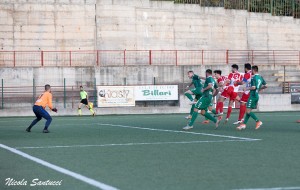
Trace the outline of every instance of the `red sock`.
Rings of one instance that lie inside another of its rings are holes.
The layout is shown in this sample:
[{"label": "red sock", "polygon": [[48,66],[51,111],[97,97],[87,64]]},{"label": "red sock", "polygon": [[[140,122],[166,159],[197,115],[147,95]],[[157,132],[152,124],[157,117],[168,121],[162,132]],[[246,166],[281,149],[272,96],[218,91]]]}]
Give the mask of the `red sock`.
[{"label": "red sock", "polygon": [[231,114],[232,110],[232,107],[228,107],[227,113],[227,117],[225,118],[229,118]]},{"label": "red sock", "polygon": [[218,114],[220,109],[220,102],[217,102],[216,107],[216,114]]},{"label": "red sock", "polygon": [[240,107],[239,119],[237,120],[241,121],[244,117],[244,115],[246,111],[246,105],[241,104]]},{"label": "red sock", "polygon": [[223,106],[224,106],[223,102],[219,102],[220,106],[219,104],[220,108],[219,107],[220,111],[219,109],[220,113],[223,113]]}]

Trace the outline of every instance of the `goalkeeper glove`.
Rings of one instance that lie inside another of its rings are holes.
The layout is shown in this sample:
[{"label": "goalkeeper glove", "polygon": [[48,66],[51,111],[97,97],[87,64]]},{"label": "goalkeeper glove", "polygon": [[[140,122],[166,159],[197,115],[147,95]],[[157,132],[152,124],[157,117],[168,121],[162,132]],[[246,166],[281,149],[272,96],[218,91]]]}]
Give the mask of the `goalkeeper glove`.
[{"label": "goalkeeper glove", "polygon": [[57,112],[58,111],[57,108],[53,108],[52,110],[53,112]]}]

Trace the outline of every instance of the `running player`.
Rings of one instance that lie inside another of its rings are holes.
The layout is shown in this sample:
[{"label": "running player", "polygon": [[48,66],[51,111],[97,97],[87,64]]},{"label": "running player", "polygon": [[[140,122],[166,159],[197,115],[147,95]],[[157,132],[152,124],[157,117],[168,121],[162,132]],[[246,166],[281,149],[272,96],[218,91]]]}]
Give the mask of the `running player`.
[{"label": "running player", "polygon": [[[244,90],[243,94],[240,101],[240,109],[238,121],[234,123],[232,123],[236,125],[242,123],[242,121],[244,117],[246,110],[246,104],[248,100],[250,93],[250,91],[248,90]],[[244,65],[245,71],[245,73],[243,77],[243,80],[239,82],[236,83],[240,85],[246,84],[246,88],[249,87],[251,87],[251,72],[252,74],[251,68],[251,64],[247,63]]]},{"label": "running player", "polygon": [[219,119],[217,120],[206,111],[211,103],[212,96],[218,93],[217,86],[215,81],[212,76],[212,70],[208,69],[206,71],[206,78],[203,89],[202,90],[203,94],[201,98],[199,99],[195,105],[195,108],[190,121],[187,126],[186,126],[182,129],[187,130],[194,128],[193,127],[193,125],[199,113],[215,123],[216,125],[216,127],[217,129],[220,121]]},{"label": "running player", "polygon": [[245,118],[241,125],[237,127],[237,130],[242,130],[246,128],[246,125],[250,117],[251,117],[256,121],[256,125],[255,129],[259,129],[262,124],[263,124],[256,116],[252,111],[252,109],[256,109],[259,98],[259,91],[263,89],[267,88],[266,83],[262,76],[261,77],[258,73],[258,67],[256,66],[252,66],[252,75],[253,75],[251,79],[251,87],[247,87],[246,90],[250,90],[250,94],[249,98],[247,102],[247,110]]},{"label": "running player", "polygon": [[[222,73],[222,71],[220,70],[214,70],[214,73],[215,77],[217,80],[218,91],[221,92],[223,91],[222,87],[226,79],[226,77],[221,75]],[[208,106],[208,111],[209,111],[214,114],[216,115],[217,114],[216,109],[213,109],[213,99],[212,97],[212,101],[209,107]],[[206,119],[201,123],[203,124],[207,124],[209,123],[209,119],[208,118],[204,118]],[[222,111],[223,113],[223,110]]]},{"label": "running player", "polygon": [[[240,99],[238,95],[237,94],[239,87],[239,85],[237,85],[237,82],[242,80],[242,74],[238,72],[238,65],[234,64],[232,66],[232,71],[228,76],[223,86],[224,89],[220,97],[219,97],[216,110],[223,110],[224,104],[222,103],[226,100],[225,99],[229,98],[229,102],[228,107],[227,114],[226,118],[225,123],[228,121],[232,111],[232,107],[235,100],[239,101]],[[219,113],[215,116],[220,116],[224,113],[220,112],[216,112]]]},{"label": "running player", "polygon": [[[202,93],[201,91],[203,86],[201,82],[201,78],[192,71],[188,71],[188,73],[187,74],[190,79],[192,79],[192,82],[186,88],[190,90],[188,90],[185,92],[185,96],[191,101],[190,103],[192,106],[190,110],[190,114],[185,118],[187,119],[191,119],[192,117],[193,111],[195,107],[195,103],[199,100],[202,95]],[[194,87],[193,89],[189,89],[191,86],[195,86]],[[195,95],[195,98],[193,98],[193,95]]]},{"label": "running player", "polygon": [[45,86],[45,90],[43,94],[39,96],[38,100],[36,101],[34,106],[33,107],[33,111],[36,116],[36,119],[32,121],[32,122],[28,128],[26,128],[27,133],[28,132],[31,132],[31,128],[43,118],[47,120],[45,124],[45,126],[43,130],[43,133],[49,133],[48,128],[50,125],[52,121],[52,117],[49,114],[45,109],[48,106],[52,111],[57,112],[57,109],[52,107],[54,106],[52,104],[52,99],[51,88],[49,84],[46,84]]},{"label": "running player", "polygon": [[90,106],[88,99],[88,95],[86,91],[84,91],[83,86],[80,86],[80,96],[81,100],[78,107],[78,113],[80,117],[82,114],[81,106],[84,104],[90,111],[92,114],[92,116],[95,116],[95,112],[93,111],[92,106]]}]

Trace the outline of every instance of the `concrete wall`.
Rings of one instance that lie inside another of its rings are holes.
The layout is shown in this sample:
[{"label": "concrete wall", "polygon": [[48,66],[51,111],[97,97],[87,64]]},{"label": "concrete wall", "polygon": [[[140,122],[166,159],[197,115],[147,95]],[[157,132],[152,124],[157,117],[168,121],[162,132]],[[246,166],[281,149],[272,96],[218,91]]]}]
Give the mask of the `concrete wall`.
[{"label": "concrete wall", "polygon": [[[180,106],[172,107],[131,107],[109,108],[95,108],[97,115],[124,114],[161,114],[184,113],[189,113],[190,108],[189,101],[182,94],[180,97]],[[269,111],[273,112],[274,111],[300,111],[300,104],[291,104],[290,94],[285,94],[281,95],[277,94],[275,95],[265,94],[261,94],[258,109],[255,111],[262,111],[264,112]],[[0,117],[21,116],[34,116],[33,112],[29,108],[27,109],[22,108],[0,110]],[[68,108],[67,109],[59,108],[59,113],[51,113],[51,115],[56,116],[73,115],[77,115],[77,110],[75,107],[74,109]],[[88,110],[84,110],[83,113],[85,116],[90,114]]]},{"label": "concrete wall", "polygon": [[196,5],[189,5],[175,4],[169,1],[131,0],[1,0],[0,5],[0,50],[64,50],[125,49],[236,49],[258,49],[268,50],[279,49],[300,50],[300,19],[294,19],[290,17],[274,17],[269,14],[255,13],[250,13],[240,10],[226,10],[222,8],[209,8]]}]

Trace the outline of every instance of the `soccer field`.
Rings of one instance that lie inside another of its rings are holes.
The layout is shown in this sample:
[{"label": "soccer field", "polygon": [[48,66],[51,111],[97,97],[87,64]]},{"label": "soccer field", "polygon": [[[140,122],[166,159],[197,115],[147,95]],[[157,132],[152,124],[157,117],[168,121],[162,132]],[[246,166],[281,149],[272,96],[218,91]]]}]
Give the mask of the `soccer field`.
[{"label": "soccer field", "polygon": [[[164,115],[123,115],[87,117],[54,117],[49,129],[51,133],[43,135],[42,131],[45,119],[33,128],[31,134],[24,131],[34,117],[0,118],[0,171],[0,189],[78,189],[92,189],[151,190],[190,190],[201,189],[205,190],[254,189],[276,188],[287,189],[300,189],[300,123],[294,122],[300,119],[300,114],[296,112],[278,112],[274,113],[258,113],[257,115],[264,123],[260,130],[254,130],[255,124],[250,118],[246,130],[237,132],[232,124],[237,118],[237,114],[233,113],[227,125],[222,124],[218,130],[214,130],[214,124],[202,125],[203,117],[199,116],[192,130],[186,132],[181,130],[187,122],[182,114]],[[37,178],[42,181],[61,181],[61,186],[47,186],[31,187],[32,180]],[[26,186],[6,186],[6,178],[12,178],[19,181],[24,180],[28,182]]]}]

